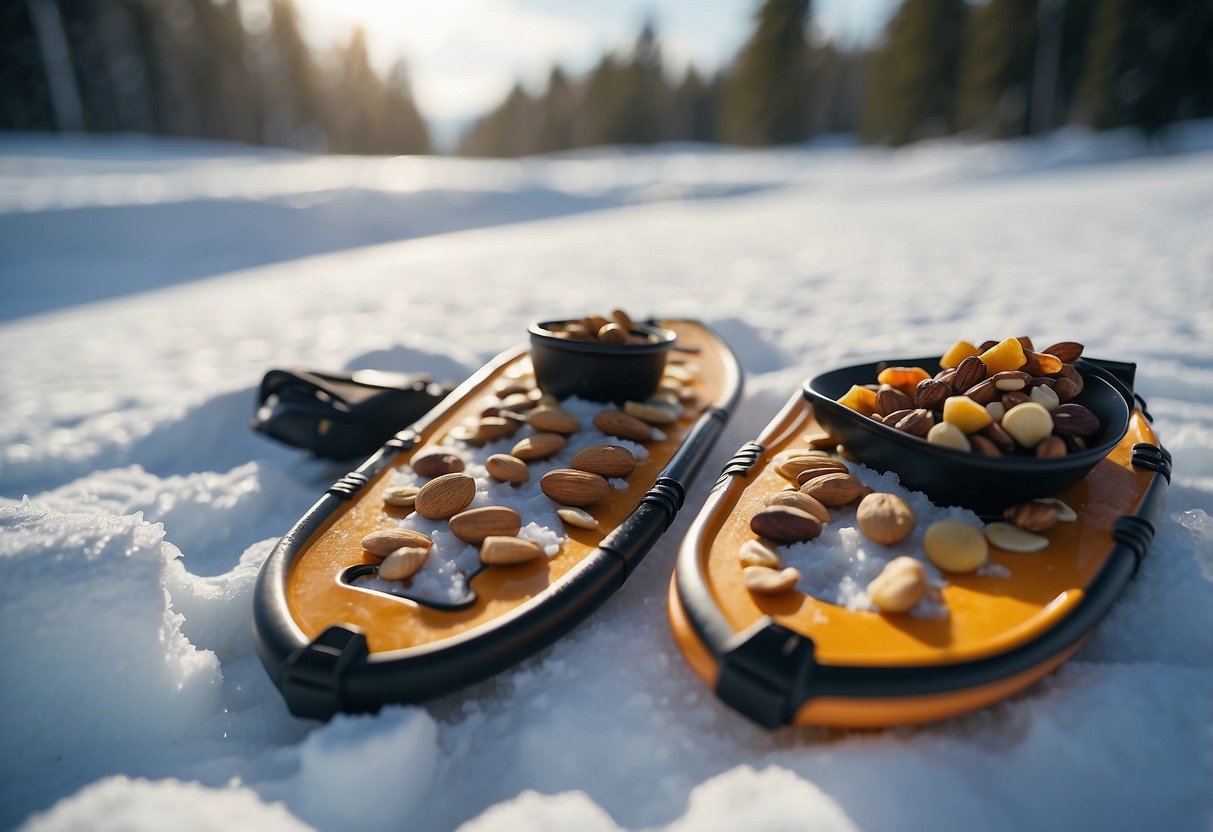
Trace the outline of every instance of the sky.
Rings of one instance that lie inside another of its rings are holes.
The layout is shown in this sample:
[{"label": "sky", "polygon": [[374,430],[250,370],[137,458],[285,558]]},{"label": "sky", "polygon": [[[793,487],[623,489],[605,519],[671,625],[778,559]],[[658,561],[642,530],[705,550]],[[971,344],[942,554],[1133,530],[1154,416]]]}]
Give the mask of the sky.
[{"label": "sky", "polygon": [[[373,59],[382,67],[402,56],[407,60],[417,103],[438,130],[464,124],[494,107],[518,78],[535,90],[540,88],[554,62],[575,73],[590,68],[604,52],[628,46],[648,18],[655,22],[668,64],[680,69],[689,64],[710,72],[729,59],[748,34],[757,0],[480,0],[297,0],[309,41],[322,48],[342,40],[355,24],[365,28]],[[869,41],[877,35],[896,0],[818,0],[814,4],[814,25],[827,35],[845,42]]]}]

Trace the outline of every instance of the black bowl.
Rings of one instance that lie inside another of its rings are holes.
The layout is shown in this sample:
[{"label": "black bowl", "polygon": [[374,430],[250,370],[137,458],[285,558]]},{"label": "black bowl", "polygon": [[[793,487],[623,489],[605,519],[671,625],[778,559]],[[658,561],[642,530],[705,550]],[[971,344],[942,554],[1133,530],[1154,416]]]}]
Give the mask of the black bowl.
[{"label": "black bowl", "polygon": [[645,344],[609,344],[560,338],[553,333],[551,328],[572,321],[548,321],[532,324],[529,328],[532,361],[538,386],[543,391],[561,399],[571,396],[593,401],[608,402],[643,401],[655,392],[663,374],[667,356],[677,338],[675,332],[663,328],[637,323],[633,325],[632,333],[647,338]]},{"label": "black bowl", "polygon": [[1038,459],[1030,456],[1010,455],[995,457],[943,447],[880,423],[835,401],[854,385],[874,384],[881,366],[917,366],[934,375],[939,369],[938,357],[906,359],[851,366],[817,376],[805,383],[803,394],[812,405],[817,419],[824,429],[841,440],[848,452],[872,469],[897,472],[903,487],[923,492],[937,505],[959,505],[984,514],[996,514],[1009,505],[1055,494],[1078,482],[1121,441],[1128,429],[1131,393],[1110,374],[1082,362],[1077,366],[1084,380],[1083,392],[1073,401],[1094,411],[1102,424],[1098,433],[1089,438],[1089,449],[1059,458]]}]

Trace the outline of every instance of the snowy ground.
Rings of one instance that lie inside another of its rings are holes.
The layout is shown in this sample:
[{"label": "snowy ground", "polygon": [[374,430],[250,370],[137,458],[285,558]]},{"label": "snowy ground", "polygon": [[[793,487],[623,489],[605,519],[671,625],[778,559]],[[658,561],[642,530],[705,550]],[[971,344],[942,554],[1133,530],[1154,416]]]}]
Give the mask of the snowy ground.
[{"label": "snowy ground", "polygon": [[[0,140],[0,738],[0,825],[33,828],[466,829],[1213,829],[1213,146],[1208,125],[1196,125],[1149,154],[1131,137],[1070,135],[1002,146],[928,145],[895,153],[839,148],[754,154],[683,148],[638,155],[604,153],[522,163],[308,158],[201,145],[16,139]],[[665,627],[664,599],[679,540],[725,458],[760,429],[806,375],[850,361],[937,350],[953,341],[1028,333],[1045,341],[1082,340],[1092,355],[1138,361],[1138,385],[1177,464],[1165,520],[1139,577],[1078,657],[1039,685],[998,706],[929,727],[880,732],[762,731],[718,703],[684,665]],[[703,317],[733,342],[748,373],[746,396],[679,518],[618,595],[578,630],[513,671],[430,704],[318,724],[291,718],[251,649],[251,583],[274,541],[347,466],[316,461],[257,437],[246,427],[260,375],[274,365],[428,370],[455,379],[521,338],[531,318],[623,306],[635,312]]]}]

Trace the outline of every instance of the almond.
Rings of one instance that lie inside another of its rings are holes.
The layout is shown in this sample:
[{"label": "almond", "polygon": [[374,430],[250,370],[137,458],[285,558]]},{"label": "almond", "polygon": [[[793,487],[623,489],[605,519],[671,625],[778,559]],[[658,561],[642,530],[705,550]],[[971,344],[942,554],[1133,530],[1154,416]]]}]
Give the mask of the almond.
[{"label": "almond", "polygon": [[418,493],[415,507],[418,514],[431,520],[448,519],[468,506],[475,497],[476,483],[472,477],[462,473],[450,473],[438,477],[425,484]]},{"label": "almond", "polygon": [[681,415],[681,407],[666,406],[652,402],[641,402],[627,401],[624,405],[624,412],[646,423],[653,425],[673,424]]},{"label": "almond", "polygon": [[861,532],[871,540],[882,545],[889,546],[902,542],[912,534],[915,526],[915,515],[909,505],[903,500],[895,495],[887,493],[873,493],[863,497],[857,509],[856,519]]},{"label": "almond", "polygon": [[804,493],[816,499],[826,506],[840,506],[848,503],[862,495],[864,486],[853,476],[845,473],[834,473],[821,476],[806,483],[800,488]]},{"label": "almond", "polygon": [[766,497],[764,502],[766,506],[782,505],[799,509],[813,516],[821,522],[826,523],[830,522],[831,516],[827,508],[816,499],[798,490],[786,490],[772,493]]},{"label": "almond", "polygon": [[573,456],[569,467],[607,477],[629,477],[634,470],[637,463],[631,452],[622,446],[606,444],[596,444],[582,449]]},{"label": "almond", "polygon": [[764,508],[751,517],[750,527],[757,536],[781,543],[790,543],[811,540],[820,535],[822,530],[822,522],[805,511],[787,506],[777,505]]},{"label": "almond", "polygon": [[954,394],[951,384],[934,379],[927,379],[920,382],[916,389],[912,407],[933,410],[941,409],[945,400]]},{"label": "almond", "polygon": [[958,394],[962,394],[985,379],[987,375],[987,368],[984,362],[977,356],[969,356],[963,360],[957,368],[952,379],[953,390]]},{"label": "almond", "polygon": [[745,566],[763,566],[773,569],[778,569],[782,567],[782,559],[776,551],[756,540],[749,540],[742,545],[739,555],[740,562]]},{"label": "almond", "polygon": [[510,455],[524,461],[529,461],[545,459],[563,449],[567,441],[561,434],[544,432],[524,438],[514,445]]},{"label": "almond", "polygon": [[1004,510],[1003,516],[1014,525],[1027,531],[1036,532],[1046,531],[1058,523],[1059,513],[1057,506],[1048,503],[1033,501],[1009,507]]},{"label": "almond", "polygon": [[600,526],[599,521],[583,509],[572,507],[563,506],[557,509],[556,513],[561,520],[567,525],[583,529],[596,529]]},{"label": "almond", "polygon": [[378,568],[378,576],[384,580],[401,581],[408,579],[423,567],[429,555],[429,547],[402,547],[393,551],[385,557]]},{"label": "almond", "polygon": [[479,555],[481,562],[487,565],[512,565],[531,561],[543,557],[544,552],[536,542],[520,538],[507,536],[488,536],[481,545]]},{"label": "almond", "polygon": [[413,456],[410,462],[412,468],[419,475],[425,477],[434,477],[452,473],[462,472],[464,468],[464,462],[452,449],[440,447],[425,448]]},{"label": "almond", "polygon": [[503,454],[494,454],[486,459],[484,465],[489,475],[499,481],[517,484],[529,481],[529,471],[524,461],[511,455]]},{"label": "almond", "polygon": [[509,419],[499,416],[490,416],[479,419],[476,428],[477,439],[481,442],[491,442],[511,435],[517,431],[517,423]]},{"label": "almond", "polygon": [[383,493],[383,501],[385,505],[397,508],[407,509],[411,511],[415,507],[416,496],[420,489],[413,486],[398,486],[394,487],[390,487]]},{"label": "almond", "polygon": [[901,556],[889,562],[882,571],[867,587],[868,598],[884,613],[903,613],[908,611],[918,603],[927,592],[929,587],[923,565],[915,559],[907,556]]},{"label": "almond", "polygon": [[653,436],[652,428],[646,423],[622,411],[616,410],[605,410],[598,413],[593,420],[594,426],[603,433],[623,439],[640,442],[647,442],[652,440]]},{"label": "almond", "polygon": [[431,539],[423,533],[418,531],[398,528],[375,530],[362,538],[361,545],[368,554],[380,558],[384,558],[392,552],[403,547],[426,548],[432,545]]},{"label": "almond", "polygon": [[1055,458],[1061,458],[1067,456],[1068,450],[1064,439],[1056,435],[1045,437],[1035,448],[1034,455],[1038,458],[1046,459]]},{"label": "almond", "polygon": [[776,465],[776,472],[787,479],[795,481],[803,472],[825,470],[849,473],[847,466],[842,462],[829,456],[807,455],[797,455],[784,460]]},{"label": "almond", "polygon": [[803,439],[808,446],[813,449],[831,449],[835,447],[839,444],[839,439],[832,435],[824,433],[806,434]]},{"label": "almond", "polygon": [[791,590],[800,579],[800,572],[794,568],[789,567],[779,571],[765,566],[752,565],[746,567],[743,571],[743,583],[750,592],[756,594],[779,594]]},{"label": "almond", "polygon": [[583,507],[597,502],[607,496],[611,490],[609,484],[601,475],[574,469],[555,469],[543,475],[540,481],[540,489],[547,496],[558,503],[575,507]]},{"label": "almond", "polygon": [[1084,348],[1083,344],[1072,342],[1061,342],[1052,345],[1041,351],[1056,357],[1065,364],[1072,364],[1082,355]]},{"label": "almond", "polygon": [[911,398],[901,391],[889,385],[882,385],[876,396],[876,412],[882,416],[903,409],[912,409],[915,404]]},{"label": "almond", "polygon": [[1027,553],[1039,551],[1048,547],[1049,542],[1048,538],[1033,533],[1008,523],[997,522],[986,525],[984,534],[989,544],[1006,551],[1021,553]]},{"label": "almond", "polygon": [[515,510],[504,506],[486,506],[458,513],[449,519],[450,531],[458,538],[466,543],[479,544],[488,536],[515,536],[521,528],[521,517]]},{"label": "almond", "polygon": [[934,415],[929,411],[924,409],[915,409],[898,421],[894,426],[898,430],[917,436],[925,438],[935,423]]},{"label": "almond", "polygon": [[581,426],[580,421],[573,415],[560,407],[538,406],[527,415],[527,422],[538,432],[544,432],[568,435],[577,432]]},{"label": "almond", "polygon": [[1072,403],[1060,405],[1052,412],[1054,432],[1061,435],[1074,435],[1084,437],[1088,436],[1099,430],[1100,424],[1098,417],[1090,410],[1084,406]]}]

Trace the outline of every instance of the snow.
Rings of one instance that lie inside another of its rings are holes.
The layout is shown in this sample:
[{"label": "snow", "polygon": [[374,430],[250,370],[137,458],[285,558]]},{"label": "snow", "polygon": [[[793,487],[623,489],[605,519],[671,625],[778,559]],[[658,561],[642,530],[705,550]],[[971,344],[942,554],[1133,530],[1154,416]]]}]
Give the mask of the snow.
[{"label": "snow", "polygon": [[[0,760],[0,825],[40,829],[455,829],[1111,828],[1210,829],[1213,812],[1213,242],[1213,124],[1187,124],[1152,146],[1129,134],[1060,133],[1048,139],[1001,144],[930,143],[895,152],[837,147],[748,152],[681,146],[645,153],[603,151],[513,162],[317,158],[196,143],[0,136]],[[1166,514],[1140,574],[1088,643],[1060,670],[1011,700],[933,725],[876,732],[759,729],[718,702],[686,666],[667,632],[664,601],[679,541],[725,459],[762,428],[804,379],[827,368],[1007,333],[1086,343],[1089,354],[1138,362],[1138,386],[1176,463]],[[509,672],[427,704],[319,723],[292,718],[252,650],[249,606],[258,568],[279,536],[347,468],[270,442],[247,428],[260,376],[271,366],[415,370],[454,380],[523,338],[528,321],[614,308],[704,318],[733,343],[748,374],[746,393],[675,523],[615,597],[570,635]]]}]

